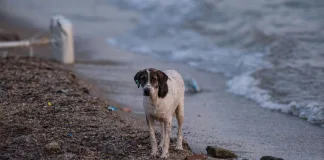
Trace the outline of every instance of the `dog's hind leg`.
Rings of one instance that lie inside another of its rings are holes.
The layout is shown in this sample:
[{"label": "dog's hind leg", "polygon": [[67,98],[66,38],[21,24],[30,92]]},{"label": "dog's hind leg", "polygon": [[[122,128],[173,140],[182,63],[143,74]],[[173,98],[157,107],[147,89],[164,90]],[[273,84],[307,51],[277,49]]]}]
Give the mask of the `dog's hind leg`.
[{"label": "dog's hind leg", "polygon": [[184,102],[185,101],[181,100],[177,107],[175,111],[178,124],[177,142],[176,147],[177,150],[183,150],[182,142],[183,138],[182,133],[182,126],[184,119]]},{"label": "dog's hind leg", "polygon": [[164,141],[165,135],[164,122],[160,122],[161,130],[161,134],[162,138],[158,147],[161,149],[163,148]]}]

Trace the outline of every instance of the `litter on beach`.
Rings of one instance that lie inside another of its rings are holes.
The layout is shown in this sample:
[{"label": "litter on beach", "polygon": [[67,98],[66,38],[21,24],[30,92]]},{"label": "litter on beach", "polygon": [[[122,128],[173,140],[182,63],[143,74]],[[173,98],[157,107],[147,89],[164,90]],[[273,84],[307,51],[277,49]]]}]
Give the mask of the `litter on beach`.
[{"label": "litter on beach", "polygon": [[74,135],[72,133],[68,133],[67,135],[68,137],[72,137]]},{"label": "litter on beach", "polygon": [[201,90],[198,84],[194,78],[185,78],[184,80],[186,87],[186,88],[190,89],[195,92],[197,93],[202,91]]},{"label": "litter on beach", "polygon": [[121,108],[122,111],[127,112],[131,112],[131,109],[129,108]]},{"label": "litter on beach", "polygon": [[108,106],[108,110],[111,111],[116,111],[118,109],[116,107],[112,106]]}]

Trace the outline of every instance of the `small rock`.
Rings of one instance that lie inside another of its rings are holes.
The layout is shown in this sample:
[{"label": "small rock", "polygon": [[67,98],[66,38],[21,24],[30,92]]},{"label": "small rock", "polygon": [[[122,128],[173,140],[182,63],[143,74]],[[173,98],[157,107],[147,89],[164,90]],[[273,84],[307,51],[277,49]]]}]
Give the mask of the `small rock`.
[{"label": "small rock", "polygon": [[88,89],[84,87],[82,89],[83,93],[90,94],[90,93],[89,89]]},{"label": "small rock", "polygon": [[86,140],[90,140],[91,139],[87,136],[83,136],[85,137],[82,139]]},{"label": "small rock", "polygon": [[284,160],[284,159],[271,156],[264,156],[259,160]]},{"label": "small rock", "polygon": [[199,115],[198,113],[198,117],[201,117],[200,113]]},{"label": "small rock", "polygon": [[237,158],[237,155],[231,151],[229,150],[218,147],[207,146],[206,150],[208,154],[216,158]]},{"label": "small rock", "polygon": [[206,160],[207,159],[205,155],[199,154],[200,155],[194,155],[188,156],[183,160]]},{"label": "small rock", "polygon": [[137,137],[136,134],[130,134],[129,136],[132,138],[136,138]]},{"label": "small rock", "polygon": [[56,153],[60,151],[61,150],[61,146],[56,142],[51,142],[45,145],[45,151],[48,153]]},{"label": "small rock", "polygon": [[57,94],[62,93],[66,95],[68,95],[68,90],[59,90],[55,92]]}]

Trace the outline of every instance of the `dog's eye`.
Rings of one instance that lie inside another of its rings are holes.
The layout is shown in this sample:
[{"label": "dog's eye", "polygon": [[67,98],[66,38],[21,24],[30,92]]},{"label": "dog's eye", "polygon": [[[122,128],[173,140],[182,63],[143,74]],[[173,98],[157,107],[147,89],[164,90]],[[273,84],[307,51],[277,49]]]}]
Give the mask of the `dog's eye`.
[{"label": "dog's eye", "polygon": [[155,82],[157,79],[156,78],[152,78],[152,82]]}]

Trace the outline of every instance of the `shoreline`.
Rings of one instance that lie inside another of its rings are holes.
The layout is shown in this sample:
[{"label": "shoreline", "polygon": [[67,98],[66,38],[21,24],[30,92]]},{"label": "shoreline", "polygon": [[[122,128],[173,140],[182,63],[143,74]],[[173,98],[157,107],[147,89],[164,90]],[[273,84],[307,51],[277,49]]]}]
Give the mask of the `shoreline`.
[{"label": "shoreline", "polygon": [[[76,71],[87,79],[95,82],[100,85],[99,88],[105,91],[104,96],[110,99],[113,99],[124,105],[132,107],[134,111],[141,111],[141,96],[136,95],[139,93],[132,81],[132,76],[140,68],[152,66],[163,69],[173,68],[178,70],[185,75],[189,75],[195,77],[205,91],[199,94],[193,95],[186,95],[185,120],[185,139],[191,139],[189,143],[193,144],[192,148],[198,152],[204,150],[203,146],[207,146],[208,144],[217,145],[233,150],[240,155],[247,158],[257,159],[263,155],[268,154],[288,159],[317,159],[322,156],[323,142],[320,135],[324,132],[323,131],[294,117],[280,113],[273,112],[262,108],[253,102],[242,97],[235,96],[226,92],[225,80],[221,75],[213,74],[190,68],[183,64],[176,64],[169,62],[162,62],[150,57],[125,52],[111,46],[106,43],[107,37],[116,35],[113,30],[110,34],[97,35],[84,39],[87,45],[81,48],[81,52],[85,49],[85,55],[92,53],[90,61],[102,60],[99,65],[83,64],[75,64]],[[75,34],[79,37],[86,36]],[[113,21],[109,23],[118,23]]]},{"label": "shoreline", "polygon": [[[19,74],[20,66],[28,65],[28,62],[37,66],[41,65],[51,66],[51,70],[63,70],[60,76],[64,79],[66,72],[73,72],[68,74],[76,75],[76,79],[77,87],[73,89],[66,89],[71,87],[63,85],[54,87],[63,88],[67,90],[81,90],[87,88],[85,93],[75,93],[87,96],[87,100],[94,98],[93,103],[100,105],[94,109],[96,114],[104,114],[99,121],[100,123],[94,122],[90,125],[95,125],[101,128],[99,131],[88,127],[87,121],[78,121],[79,125],[86,125],[80,129],[92,131],[94,133],[87,133],[83,131],[74,132],[73,137],[69,139],[60,132],[59,135],[49,135],[44,141],[43,137],[37,138],[36,134],[47,134],[47,129],[41,132],[34,132],[38,126],[34,126],[33,129],[29,129],[30,126],[24,124],[6,123],[17,118],[10,113],[8,113],[9,116],[0,115],[0,121],[2,128],[0,133],[5,137],[5,143],[0,144],[0,156],[5,159],[14,156],[22,158],[47,158],[51,159],[60,158],[68,159],[79,158],[86,158],[95,159],[99,158],[127,159],[131,158],[142,159],[148,159],[150,146],[148,142],[148,134],[143,117],[137,114],[124,112],[119,110],[123,105],[113,100],[108,99],[98,87],[92,81],[76,73],[74,65],[63,65],[51,60],[49,45],[35,48],[35,56],[30,58],[26,57],[28,54],[28,50],[21,49],[9,54],[5,58],[1,56],[0,61],[4,62],[1,68],[8,68],[7,63],[19,63],[9,66],[15,68]],[[27,23],[19,23],[20,26],[16,26],[17,23],[11,23],[18,20],[17,19],[0,13],[0,19],[6,19],[0,23],[0,28],[5,32],[12,32],[17,33],[24,39],[29,37],[34,34],[42,31]],[[102,148],[106,144],[114,145],[123,150],[122,152],[114,151],[106,151],[100,150],[94,151],[92,145],[81,148],[88,156],[76,150],[81,147],[76,145],[80,139],[83,143],[86,136],[86,141],[90,140],[95,141],[99,140],[103,144],[95,144]],[[184,151],[178,152],[173,149],[176,141],[172,140],[170,150],[170,159],[183,159],[187,156],[192,154],[191,150],[186,141],[184,141]],[[29,128],[19,138],[19,142],[16,142],[16,138],[7,135],[7,128],[11,128],[17,125]],[[61,148],[58,152],[47,151],[46,145],[57,141]],[[110,112],[106,107],[111,105],[117,107],[119,111]],[[33,67],[28,67],[30,72],[35,72],[42,77],[45,76]],[[60,104],[62,100],[50,100],[52,105]],[[28,103],[24,105],[32,110],[38,109]],[[105,138],[101,139],[104,134],[112,134],[112,138]],[[121,138],[118,142],[103,142],[116,139]],[[100,134],[99,139],[94,138],[92,134]],[[23,112],[19,109],[25,110],[17,106],[16,112]],[[23,147],[26,146],[31,147],[27,154],[23,153],[29,149]],[[12,147],[22,148],[19,151],[12,149]],[[9,100],[3,103],[8,104],[14,103]],[[56,126],[56,133],[60,130],[60,126]],[[83,115],[89,118],[96,118],[89,115]],[[44,147],[44,151],[34,151],[37,150]],[[8,111],[2,106],[1,111]],[[158,141],[160,138],[159,132],[157,133]],[[75,110],[69,106],[65,106],[69,109]],[[39,123],[37,118],[33,123]],[[103,127],[101,121],[106,121]],[[85,104],[87,109],[92,107]],[[41,97],[42,95],[35,93],[35,95]],[[29,87],[29,85],[22,82],[25,86]],[[60,118],[66,119],[68,117],[64,116]],[[54,93],[53,90],[46,94]],[[138,145],[128,146],[133,143]],[[77,42],[78,43],[83,41],[78,39]],[[73,121],[76,118],[68,119]],[[1,75],[2,79],[7,79]],[[38,144],[39,140],[43,144]],[[69,102],[75,105],[75,102]],[[106,154],[104,157],[100,154]],[[72,84],[72,88],[76,86]],[[41,123],[47,123],[47,119],[46,121]],[[128,149],[124,149],[126,145]],[[59,95],[64,97],[64,94]],[[65,134],[72,134],[67,132]],[[12,74],[8,73],[7,76]],[[25,77],[23,74],[21,77]]]}]

